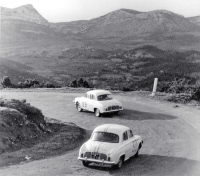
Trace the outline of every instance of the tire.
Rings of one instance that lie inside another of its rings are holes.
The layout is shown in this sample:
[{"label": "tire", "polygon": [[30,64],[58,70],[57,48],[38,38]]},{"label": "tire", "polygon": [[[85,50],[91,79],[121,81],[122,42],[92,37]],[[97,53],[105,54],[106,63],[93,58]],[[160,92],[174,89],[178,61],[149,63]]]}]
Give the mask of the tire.
[{"label": "tire", "polygon": [[80,105],[78,101],[76,104],[76,109],[77,109],[79,113],[80,111],[81,113],[82,109]]},{"label": "tire", "polygon": [[82,161],[82,164],[86,167],[88,167],[90,163],[86,161]]},{"label": "tire", "polygon": [[113,113],[116,115],[119,115],[119,111],[117,111]]},{"label": "tire", "polygon": [[142,143],[140,143],[137,150],[136,154],[133,156],[138,157],[139,155],[139,151],[142,145],[140,144]]},{"label": "tire", "polygon": [[95,113],[96,118],[97,117],[100,117],[101,115],[100,110],[97,108],[96,108],[94,113]]},{"label": "tire", "polygon": [[119,160],[117,164],[113,166],[113,168],[118,169],[120,169],[122,167],[124,160],[122,156],[119,158]]},{"label": "tire", "polygon": [[135,155],[133,156],[138,157],[139,155],[139,149],[137,149],[137,151]]}]

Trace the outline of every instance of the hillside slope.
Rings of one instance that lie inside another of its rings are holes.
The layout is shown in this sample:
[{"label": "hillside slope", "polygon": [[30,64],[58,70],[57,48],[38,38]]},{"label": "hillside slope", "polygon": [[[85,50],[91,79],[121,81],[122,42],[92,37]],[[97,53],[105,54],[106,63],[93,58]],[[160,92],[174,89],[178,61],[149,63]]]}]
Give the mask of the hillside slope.
[{"label": "hillside slope", "polygon": [[11,80],[12,83],[17,84],[19,82],[23,82],[27,79],[33,79],[37,78],[37,80],[42,81],[48,81],[50,80],[44,77],[36,75],[38,74],[30,73],[30,72],[33,68],[21,63],[13,61],[8,59],[2,58],[0,56],[0,83],[4,76],[9,76]]},{"label": "hillside slope", "polygon": [[195,24],[200,26],[200,16],[195,16],[197,17],[192,17],[188,18],[189,21]]},{"label": "hillside slope", "polygon": [[140,12],[132,10],[126,9],[121,9],[112,12],[100,17],[86,21],[79,21],[66,23],[50,24],[55,30],[60,31],[66,33],[77,33],[82,34],[83,37],[94,37],[98,38],[115,37],[123,37],[137,35],[141,35],[150,33],[154,33],[179,32],[184,32],[198,29],[198,27],[187,19],[180,15],[164,10],[159,10],[148,12]]},{"label": "hillside slope", "polygon": [[2,7],[1,8],[1,19],[4,20],[22,20],[30,22],[32,22],[43,25],[48,25],[48,21],[41,15],[39,13],[32,5],[28,4],[28,5],[21,6],[13,9]]},{"label": "hillside slope", "polygon": [[105,38],[108,37],[121,37],[134,36],[150,34],[157,33],[180,32],[184,32],[193,30],[197,29],[197,26],[190,22],[182,16],[163,10],[154,11],[150,12],[140,13],[133,14],[123,10],[118,10],[99,18],[92,20],[88,23],[92,25],[87,30],[81,31],[79,32],[89,37]]},{"label": "hillside slope", "polygon": [[[50,43],[54,41],[65,41],[66,36],[71,36],[85,38],[102,39],[116,38],[114,39],[123,38],[134,38],[137,40],[138,38],[143,39],[150,36],[155,35],[161,36],[173,33],[180,33],[200,31],[200,27],[189,20],[189,19],[175,13],[164,10],[158,10],[147,12],[139,12],[134,10],[126,9],[120,9],[109,13],[103,16],[89,20],[83,20],[71,22],[63,23],[50,23],[43,17],[42,17],[32,5],[25,5],[17,8],[11,9],[2,7],[1,15],[2,17],[2,40],[5,46],[7,42],[17,45],[17,43],[25,41],[28,43],[38,41],[43,42]],[[155,41],[155,38],[148,38],[154,41]]]}]

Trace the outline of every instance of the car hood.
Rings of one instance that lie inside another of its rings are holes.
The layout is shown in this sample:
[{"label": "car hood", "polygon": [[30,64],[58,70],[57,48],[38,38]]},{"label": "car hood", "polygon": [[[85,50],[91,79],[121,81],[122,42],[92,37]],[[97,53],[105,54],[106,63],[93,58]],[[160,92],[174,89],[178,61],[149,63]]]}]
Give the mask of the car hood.
[{"label": "car hood", "polygon": [[95,152],[108,154],[113,153],[113,152],[119,145],[119,143],[113,143],[103,142],[88,140],[90,141],[87,141],[84,145],[84,150],[90,152]]},{"label": "car hood", "polygon": [[110,100],[100,101],[97,102],[101,104],[104,106],[108,106],[117,105],[121,106],[121,103],[118,101],[114,99]]}]

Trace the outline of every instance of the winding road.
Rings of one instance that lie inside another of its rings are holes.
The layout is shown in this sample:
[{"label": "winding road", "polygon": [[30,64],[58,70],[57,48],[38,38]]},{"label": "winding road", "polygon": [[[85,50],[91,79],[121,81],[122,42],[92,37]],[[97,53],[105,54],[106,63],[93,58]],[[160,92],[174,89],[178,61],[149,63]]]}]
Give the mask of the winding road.
[{"label": "winding road", "polygon": [[119,115],[112,115],[100,117],[96,117],[93,113],[87,112],[77,112],[72,101],[75,97],[82,96],[84,92],[80,93],[50,92],[25,92],[3,91],[0,91],[0,97],[19,99],[25,99],[32,105],[40,108],[45,116],[58,119],[67,122],[72,122],[86,129],[93,130],[97,125],[108,123],[122,124],[130,127],[134,133],[142,136],[144,141],[144,145],[141,150],[138,158],[132,158],[124,163],[123,167],[119,170],[114,170],[109,167],[100,167],[95,165],[85,168],[81,162],[77,160],[78,152],[78,148],[61,156],[26,163],[2,168],[0,168],[0,176],[65,176],[69,175],[98,176],[110,175],[117,176],[127,175],[142,176],[175,176],[179,175],[184,176],[200,176],[200,110],[196,108],[182,105],[175,108],[173,103],[166,102],[142,96],[132,93],[115,93],[113,97],[122,102],[124,109]]}]

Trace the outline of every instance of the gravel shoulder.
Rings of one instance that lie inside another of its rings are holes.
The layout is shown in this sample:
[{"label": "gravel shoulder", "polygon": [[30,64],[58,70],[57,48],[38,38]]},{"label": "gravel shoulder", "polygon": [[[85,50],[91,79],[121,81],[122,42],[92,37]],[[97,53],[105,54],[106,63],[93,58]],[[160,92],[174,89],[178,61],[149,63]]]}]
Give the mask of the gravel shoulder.
[{"label": "gravel shoulder", "polygon": [[0,175],[16,175],[39,175],[43,176],[48,175],[59,175],[57,176],[66,175],[159,175],[186,175],[199,175],[200,171],[200,144],[199,140],[200,130],[200,112],[199,108],[182,105],[175,107],[175,103],[166,102],[149,96],[148,94],[142,95],[133,92],[127,93],[114,93],[114,97],[122,102],[124,110],[120,115],[114,116],[104,116],[100,118],[95,117],[93,113],[85,112],[81,113],[77,112],[72,102],[75,97],[82,96],[85,91],[80,90],[79,92],[48,92],[30,91],[32,92],[1,91],[0,95],[8,98],[25,99],[33,105],[41,109],[44,115],[51,118],[55,118],[64,122],[72,122],[86,129],[92,130],[97,126],[101,124],[108,123],[124,124],[132,128],[133,132],[142,136],[145,142],[140,154],[140,157],[136,159],[131,159],[126,162],[121,170],[113,170],[107,167],[102,167],[92,166],[88,168],[83,167],[80,161],[77,161],[78,149],[69,152],[61,156],[27,163],[3,168],[0,169]]}]

